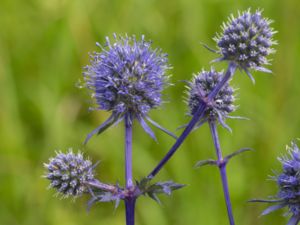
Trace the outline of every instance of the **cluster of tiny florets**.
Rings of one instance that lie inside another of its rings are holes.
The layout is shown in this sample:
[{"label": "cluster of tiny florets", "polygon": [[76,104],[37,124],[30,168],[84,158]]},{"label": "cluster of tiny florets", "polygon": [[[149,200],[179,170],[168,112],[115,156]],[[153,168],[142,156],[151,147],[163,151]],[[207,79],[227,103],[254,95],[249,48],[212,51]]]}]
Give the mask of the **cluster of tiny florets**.
[{"label": "cluster of tiny florets", "polygon": [[238,18],[231,17],[228,23],[224,23],[223,28],[223,33],[215,38],[215,40],[220,50],[220,54],[222,55],[222,60],[234,61],[241,68],[245,70],[250,69],[260,70],[267,71],[263,66],[268,63],[268,59],[266,58],[269,54],[275,52],[271,47],[275,43],[272,39],[273,34],[275,33],[270,26],[271,21],[267,19],[262,17],[261,11],[256,11],[255,13],[251,13],[249,10],[239,14]]},{"label": "cluster of tiny florets", "polygon": [[203,71],[195,75],[192,81],[188,86],[188,97],[187,101],[189,108],[189,113],[193,116],[199,107],[204,101],[207,105],[205,112],[205,118],[211,120],[217,120],[215,119],[223,120],[223,118],[226,118],[229,113],[235,110],[235,106],[233,105],[234,99],[235,101],[234,94],[234,90],[227,82],[223,87],[216,96],[216,97],[208,102],[208,95],[221,80],[223,76],[223,72],[218,72],[213,69],[209,71]]},{"label": "cluster of tiny florets", "polygon": [[291,147],[288,147],[289,152],[289,156],[282,157],[279,159],[283,166],[283,170],[281,174],[277,176],[277,183],[280,189],[278,194],[278,198],[283,200],[285,204],[289,207],[290,212],[294,215],[300,216],[300,151],[298,147],[295,143],[292,143]]},{"label": "cluster of tiny florets", "polygon": [[74,154],[71,150],[65,154],[60,152],[53,158],[50,159],[48,164],[45,164],[45,167],[47,170],[45,177],[51,182],[50,187],[55,189],[61,194],[65,197],[72,196],[79,196],[87,191],[87,182],[92,181],[94,177],[92,165],[92,161],[84,159],[82,153]]},{"label": "cluster of tiny florets", "polygon": [[86,66],[84,74],[85,83],[88,88],[92,90],[92,94],[97,104],[97,109],[111,111],[117,115],[123,115],[127,113],[134,116],[139,115],[143,116],[147,114],[150,109],[158,107],[162,103],[161,93],[167,81],[166,71],[169,67],[167,63],[167,55],[162,53],[160,49],[152,49],[150,42],[145,41],[144,35],[138,41],[135,36],[129,37],[118,37],[114,35],[114,43],[110,42],[109,38],[106,38],[106,44],[104,47],[98,44],[102,51],[91,54],[91,65]]}]

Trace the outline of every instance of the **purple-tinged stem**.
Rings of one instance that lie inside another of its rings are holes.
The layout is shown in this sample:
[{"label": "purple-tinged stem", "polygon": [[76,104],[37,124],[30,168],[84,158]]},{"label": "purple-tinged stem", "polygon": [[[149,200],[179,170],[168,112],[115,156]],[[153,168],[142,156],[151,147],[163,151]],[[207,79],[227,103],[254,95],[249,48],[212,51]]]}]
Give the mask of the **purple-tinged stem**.
[{"label": "purple-tinged stem", "polygon": [[132,121],[129,115],[125,115],[125,174],[126,184],[126,188],[129,189],[133,187],[132,168]]},{"label": "purple-tinged stem", "polygon": [[101,182],[97,180],[92,180],[94,181],[90,181],[85,184],[90,185],[88,186],[96,188],[110,192],[112,192],[112,193],[117,191],[117,187],[116,186],[102,183]]},{"label": "purple-tinged stem", "polygon": [[[153,172],[149,173],[148,178],[152,179],[162,168],[170,159],[181,145],[189,134],[193,129],[196,124],[204,115],[204,114],[207,104],[206,102],[202,102],[199,106],[199,107],[189,123],[175,143],[163,158],[152,171]],[[226,83],[230,80],[234,73],[237,67],[238,66],[234,63],[232,61],[229,65],[225,75],[221,81],[215,87],[212,91],[208,96],[207,102],[211,101],[219,92]]]},{"label": "purple-tinged stem", "polygon": [[[126,189],[129,191],[134,188],[132,174],[132,119],[128,113],[126,116],[125,114],[125,169]],[[135,221],[135,201],[136,201],[135,197],[128,197],[125,199],[126,217],[126,225],[134,225]]]},{"label": "purple-tinged stem", "polygon": [[237,64],[233,62],[230,62],[227,69],[226,73],[222,80],[215,86],[213,90],[209,93],[208,98],[210,100],[212,100],[219,92],[223,87],[231,78],[235,72],[237,68]]},{"label": "purple-tinged stem", "polygon": [[215,147],[218,160],[217,161],[220,172],[221,177],[222,181],[224,195],[227,209],[228,216],[230,224],[230,225],[234,225],[235,224],[232,210],[232,206],[231,204],[229,191],[227,178],[226,169],[227,162],[223,159],[222,153],[219,140],[217,129],[215,121],[210,121],[209,124],[213,140]]},{"label": "purple-tinged stem", "polygon": [[170,159],[174,154],[186,138],[193,129],[195,125],[203,115],[206,107],[206,104],[202,103],[200,106],[185,129],[181,135],[176,141],[175,143],[169,151],[154,169],[148,176],[148,178],[152,179],[162,168]]},{"label": "purple-tinged stem", "polygon": [[135,197],[126,198],[125,201],[126,218],[126,225],[134,225],[135,223],[135,203],[136,201]]}]

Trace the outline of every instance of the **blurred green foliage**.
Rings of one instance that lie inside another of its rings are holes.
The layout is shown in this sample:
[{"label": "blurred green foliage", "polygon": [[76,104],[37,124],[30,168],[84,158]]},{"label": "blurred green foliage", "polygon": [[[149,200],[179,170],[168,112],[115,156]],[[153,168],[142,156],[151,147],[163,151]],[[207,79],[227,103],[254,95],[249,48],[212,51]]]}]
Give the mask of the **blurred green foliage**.
[{"label": "blurred green foliage", "polygon": [[[228,167],[230,189],[237,223],[245,225],[262,224],[285,224],[287,219],[277,212],[259,219],[260,213],[266,206],[246,203],[250,198],[261,198],[276,194],[276,184],[266,179],[273,169],[280,170],[276,157],[285,152],[285,145],[300,135],[300,68],[298,64],[300,60],[300,2],[296,0],[242,0],[174,0],[170,1],[152,0],[0,0],[0,7],[0,189],[0,225],[53,225],[98,224],[113,225],[124,224],[124,209],[122,205],[115,213],[112,204],[97,204],[89,213],[85,212],[86,198],[77,199],[75,203],[71,200],[60,200],[53,197],[54,192],[46,189],[48,182],[41,178],[44,162],[58,150],[66,150],[70,147],[82,150],[95,161],[100,159],[101,163],[97,170],[99,178],[107,182],[123,181],[123,128],[121,123],[90,142],[86,147],[82,146],[85,135],[107,118],[108,114],[101,112],[88,112],[90,98],[85,91],[74,87],[81,77],[82,68],[89,62],[88,52],[96,50],[95,42],[104,42],[104,37],[113,33],[143,34],[168,53],[172,67],[172,81],[175,85],[164,91],[169,103],[151,113],[152,117],[166,127],[173,130],[187,121],[185,105],[183,101],[184,83],[179,81],[190,79],[192,74],[210,66],[209,62],[216,57],[201,46],[200,40],[214,47],[213,37],[229,14],[252,7],[264,9],[264,15],[274,20],[274,26],[279,32],[275,38],[279,43],[272,65],[273,75],[254,73],[257,82],[254,86],[245,75],[237,72],[232,83],[238,89],[238,111],[234,114],[249,117],[251,121],[227,121],[233,129],[232,135],[220,127],[221,143],[226,154],[243,147],[252,147],[257,151],[234,158]],[[156,180],[172,180],[189,185],[169,198],[163,197],[161,207],[150,199],[142,198],[137,202],[137,225],[228,224],[218,170],[209,166],[195,171],[192,167],[197,160],[215,157],[212,142],[207,125],[190,135],[180,150],[157,177]],[[138,179],[146,175],[172,145],[173,140],[157,131],[159,144],[154,143],[137,125],[134,130],[134,175]],[[217,69],[224,69],[227,64],[214,64]]]}]

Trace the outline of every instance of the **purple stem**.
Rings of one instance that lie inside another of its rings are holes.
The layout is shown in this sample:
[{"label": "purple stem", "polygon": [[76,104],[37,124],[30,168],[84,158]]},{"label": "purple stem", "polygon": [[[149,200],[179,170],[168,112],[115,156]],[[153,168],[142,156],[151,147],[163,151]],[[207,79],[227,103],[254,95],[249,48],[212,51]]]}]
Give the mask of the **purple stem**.
[{"label": "purple stem", "polygon": [[126,198],[125,202],[126,218],[126,225],[134,225],[135,223],[135,204],[136,200],[135,197],[129,197],[131,198]]},{"label": "purple stem", "polygon": [[231,204],[229,191],[227,178],[226,169],[227,162],[223,159],[222,153],[219,140],[217,129],[215,121],[210,121],[209,124],[213,140],[215,147],[218,160],[217,160],[220,173],[222,181],[224,195],[227,209],[228,216],[230,224],[230,225],[234,225],[235,224],[232,210],[232,206]]},{"label": "purple stem", "polygon": [[[162,168],[170,159],[181,145],[189,134],[193,129],[196,124],[204,115],[204,114],[207,104],[206,102],[202,102],[199,106],[199,107],[189,123],[175,143],[163,158],[152,171],[153,172],[149,173],[148,178],[152,179]],[[209,95],[207,100],[208,102],[212,100],[219,92],[224,85],[228,82],[233,75],[237,67],[237,66],[234,62],[230,62],[230,63],[227,70],[225,75],[221,81],[215,87]]]},{"label": "purple stem", "polygon": [[237,64],[233,62],[230,62],[227,69],[226,73],[222,80],[218,83],[210,93],[208,96],[208,100],[212,100],[219,92],[222,88],[231,78],[235,72],[237,68]]},{"label": "purple stem", "polygon": [[[126,188],[129,192],[130,191],[134,188],[132,176],[132,119],[128,113],[126,116],[125,114],[125,170]],[[135,197],[130,197],[130,196],[125,199],[126,217],[126,225],[134,225],[135,221],[135,201],[136,201]]]},{"label": "purple stem", "polygon": [[127,114],[126,116],[125,114],[125,174],[126,184],[126,188],[129,189],[133,187],[132,170],[132,121],[130,117],[131,116]]},{"label": "purple stem", "polygon": [[116,187],[113,185],[106,184],[102,183],[101,182],[97,180],[92,180],[94,181],[90,181],[86,183],[88,185],[92,187],[99,188],[97,189],[104,190],[109,192],[113,192],[112,193],[117,191],[117,187]]}]

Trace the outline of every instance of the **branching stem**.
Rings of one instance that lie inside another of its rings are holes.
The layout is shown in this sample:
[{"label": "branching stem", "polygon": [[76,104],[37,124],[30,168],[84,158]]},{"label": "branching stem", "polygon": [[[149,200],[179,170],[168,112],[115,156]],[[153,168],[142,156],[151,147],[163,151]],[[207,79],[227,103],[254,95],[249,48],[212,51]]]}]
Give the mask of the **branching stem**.
[{"label": "branching stem", "polygon": [[209,121],[209,124],[213,140],[216,151],[217,157],[218,158],[217,162],[219,169],[222,181],[223,190],[226,204],[228,216],[230,224],[230,225],[234,225],[235,224],[232,210],[232,206],[231,204],[227,178],[226,169],[227,161],[223,159],[221,148],[218,135],[217,128],[215,121]]},{"label": "branching stem", "polygon": [[152,179],[162,168],[170,159],[181,145],[184,141],[188,135],[193,129],[194,127],[200,120],[204,116],[205,110],[207,106],[207,102],[211,101],[219,92],[222,88],[231,78],[236,70],[237,66],[234,62],[230,62],[227,70],[224,77],[223,78],[215,87],[212,91],[208,96],[206,102],[202,102],[199,106],[198,109],[180,136],[171,148],[163,158],[151,172],[150,174],[149,172],[148,178]]}]

